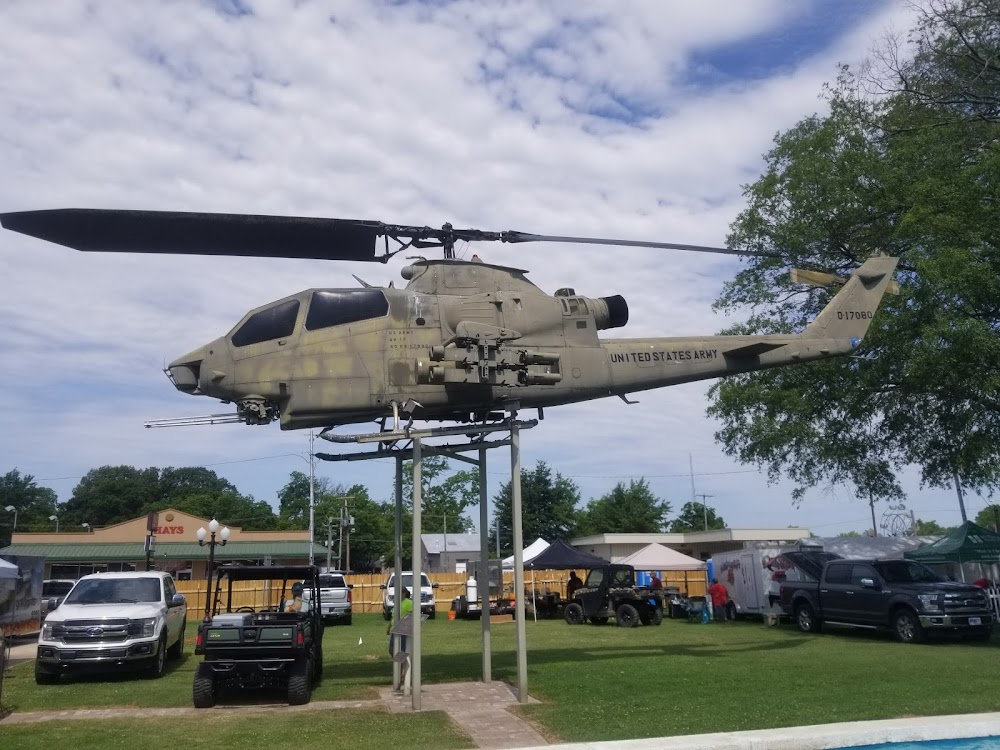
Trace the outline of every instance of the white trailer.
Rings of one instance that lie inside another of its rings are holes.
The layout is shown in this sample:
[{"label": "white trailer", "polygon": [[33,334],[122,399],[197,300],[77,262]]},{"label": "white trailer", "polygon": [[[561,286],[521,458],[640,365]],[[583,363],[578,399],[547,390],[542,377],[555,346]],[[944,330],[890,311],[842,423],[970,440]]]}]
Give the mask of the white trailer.
[{"label": "white trailer", "polygon": [[737,614],[745,616],[781,615],[781,610],[778,602],[780,585],[789,571],[790,563],[780,557],[783,552],[800,549],[798,545],[758,547],[715,553],[712,558],[712,575],[726,588],[729,599],[727,612],[730,618]]}]

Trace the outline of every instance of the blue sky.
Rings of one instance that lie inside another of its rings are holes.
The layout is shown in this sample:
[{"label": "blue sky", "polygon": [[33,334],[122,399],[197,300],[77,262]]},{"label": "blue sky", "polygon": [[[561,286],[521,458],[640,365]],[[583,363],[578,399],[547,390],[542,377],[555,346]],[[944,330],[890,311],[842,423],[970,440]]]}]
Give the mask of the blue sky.
[{"label": "blue sky", "polygon": [[[821,84],[836,77],[838,63],[860,64],[881,34],[908,27],[906,4],[883,2],[588,2],[414,3],[233,1],[173,6],[150,0],[97,4],[66,0],[55,15],[47,5],[25,1],[0,4],[5,43],[0,48],[0,210],[94,207],[288,214],[564,234],[720,244],[743,205],[741,185],[757,178],[774,134],[822,108]],[[143,420],[218,412],[225,407],[177,394],[160,371],[164,363],[228,331],[249,309],[308,287],[354,286],[353,272],[374,284],[398,283],[403,257],[381,266],[253,259],[83,254],[4,231],[0,235],[0,358],[3,471],[18,467],[67,499],[79,477],[97,465],[210,466],[244,492],[272,502],[291,471],[307,469],[308,434],[239,426],[144,430]],[[798,510],[790,506],[790,489],[722,456],[705,413],[705,382],[639,395],[636,407],[612,399],[548,411],[544,424],[524,435],[522,464],[543,460],[578,484],[585,500],[608,492],[616,482],[643,477],[677,509],[691,498],[691,464],[697,487],[733,526],[802,526],[828,533],[867,527],[868,507],[839,488],[813,492]],[[530,270],[530,280],[549,292],[568,285],[589,296],[625,295],[633,314],[623,337],[711,334],[733,322],[713,313],[710,305],[739,263],[723,257],[553,245],[530,247],[481,245],[458,252]],[[345,486],[361,481],[379,498],[391,496],[392,463],[321,464],[319,474]],[[923,492],[911,471],[905,480],[917,515],[955,524],[958,514],[951,492]],[[491,457],[491,493],[509,476],[507,457]]]}]

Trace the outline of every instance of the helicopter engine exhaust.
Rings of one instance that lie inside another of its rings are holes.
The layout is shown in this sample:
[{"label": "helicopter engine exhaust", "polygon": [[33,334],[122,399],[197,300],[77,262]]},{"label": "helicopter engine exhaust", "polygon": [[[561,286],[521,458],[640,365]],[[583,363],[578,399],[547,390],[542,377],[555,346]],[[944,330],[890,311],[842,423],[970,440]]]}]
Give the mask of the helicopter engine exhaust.
[{"label": "helicopter engine exhaust", "polygon": [[629,316],[627,301],[620,295],[609,296],[596,299],[588,298],[594,312],[595,323],[598,330],[622,327],[627,324]]}]

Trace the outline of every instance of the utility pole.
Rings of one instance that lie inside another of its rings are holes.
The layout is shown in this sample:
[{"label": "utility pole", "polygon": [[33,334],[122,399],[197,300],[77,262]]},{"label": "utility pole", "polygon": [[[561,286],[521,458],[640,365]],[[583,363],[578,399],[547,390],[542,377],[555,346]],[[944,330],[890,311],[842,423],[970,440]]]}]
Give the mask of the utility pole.
[{"label": "utility pole", "polygon": [[996,503],[991,506],[992,510],[994,519],[994,531],[1000,534],[1000,507]]},{"label": "utility pole", "polygon": [[704,530],[708,532],[707,510],[707,506],[705,500],[710,497],[714,497],[714,494],[698,494],[694,496],[702,498],[703,513],[704,521]]},{"label": "utility pole", "polygon": [[339,521],[338,526],[339,530],[338,545],[338,556],[337,560],[338,562],[337,569],[342,571],[343,551],[343,541],[344,519],[344,508],[342,507],[339,514]]},{"label": "utility pole", "polygon": [[332,558],[332,530],[333,518],[328,516],[327,525],[327,541],[326,548],[327,546],[326,567],[327,571],[331,570]]},{"label": "utility pole", "polygon": [[443,546],[441,556],[441,564],[442,572],[448,572],[446,568],[447,540],[447,514],[443,513]]}]

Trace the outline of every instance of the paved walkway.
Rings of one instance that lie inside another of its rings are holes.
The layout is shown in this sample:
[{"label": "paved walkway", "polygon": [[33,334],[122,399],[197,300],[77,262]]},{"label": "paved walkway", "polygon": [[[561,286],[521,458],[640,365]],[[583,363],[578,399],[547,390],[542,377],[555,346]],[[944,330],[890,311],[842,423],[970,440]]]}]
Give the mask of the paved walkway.
[{"label": "paved walkway", "polygon": [[[490,683],[452,683],[424,685],[421,694],[421,707],[423,711],[432,710],[445,711],[462,729],[468,733],[478,748],[519,748],[547,745],[545,738],[531,726],[508,709],[518,703],[515,691],[506,683],[494,681]],[[387,687],[380,689],[380,700],[394,713],[412,712],[412,699]],[[539,702],[529,697],[529,703]]]}]

